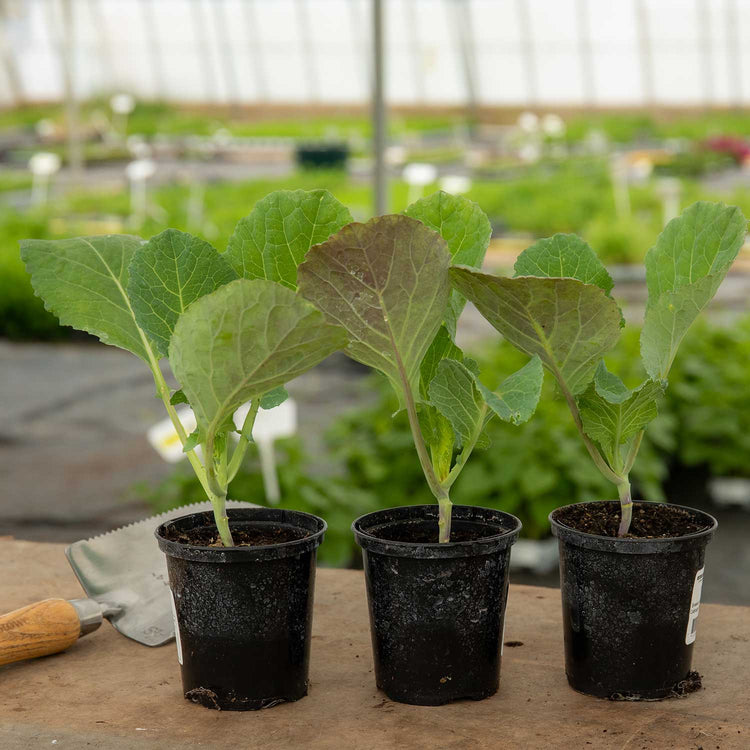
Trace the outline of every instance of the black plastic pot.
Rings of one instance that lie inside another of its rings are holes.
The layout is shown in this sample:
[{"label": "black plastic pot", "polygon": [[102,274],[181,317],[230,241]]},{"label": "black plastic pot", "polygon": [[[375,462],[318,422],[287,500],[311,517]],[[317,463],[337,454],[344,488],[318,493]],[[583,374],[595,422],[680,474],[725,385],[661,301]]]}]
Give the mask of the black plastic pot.
[{"label": "black plastic pot", "polygon": [[261,546],[212,547],[196,546],[169,540],[176,533],[208,527],[215,529],[212,512],[196,513],[166,522],[155,531],[159,546],[166,553],[169,578],[175,609],[177,642],[185,698],[210,708],[229,710],[253,710],[303,698],[308,692],[309,654],[317,548],[322,540],[327,524],[321,519],[308,513],[268,508],[228,509],[231,529],[284,529],[302,537],[292,541]]},{"label": "black plastic pot", "polygon": [[679,537],[651,539],[606,537],[580,532],[556,520],[565,508],[560,508],[549,515],[553,532],[559,540],[566,674],[571,687],[585,694],[614,699],[648,700],[668,697],[679,691],[678,685],[690,672],[704,565],[705,549],[717,526],[717,521],[707,513],[685,507],[697,522],[708,526],[706,530]]},{"label": "black plastic pot", "polygon": [[393,700],[418,705],[439,705],[463,698],[480,699],[493,695],[499,687],[503,628],[508,589],[508,569],[510,550],[521,528],[520,520],[509,514],[479,507],[453,506],[452,537],[471,536],[473,540],[444,543],[406,541],[411,538],[438,540],[437,504],[394,508],[367,514],[356,520],[352,526],[357,542],[363,551],[377,686]]}]

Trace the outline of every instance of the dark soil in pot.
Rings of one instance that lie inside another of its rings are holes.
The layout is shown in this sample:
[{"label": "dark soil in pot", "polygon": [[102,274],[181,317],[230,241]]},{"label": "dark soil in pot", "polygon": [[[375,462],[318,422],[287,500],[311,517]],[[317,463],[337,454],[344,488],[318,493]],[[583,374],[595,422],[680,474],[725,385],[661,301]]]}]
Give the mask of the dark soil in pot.
[{"label": "dark soil in pot", "polygon": [[254,710],[301,698],[307,694],[316,551],[327,527],[323,520],[307,513],[267,508],[228,509],[235,547],[219,547],[212,513],[196,513],[163,523],[155,532],[160,548],[166,553],[170,586],[175,608],[177,643],[185,698],[211,708],[229,710]]},{"label": "dark soil in pot", "polygon": [[593,502],[566,506],[549,514],[553,532],[559,539],[566,672],[570,686],[581,692],[609,699],[650,700],[687,694],[686,684],[699,689],[701,680],[691,671],[693,645],[696,635],[706,547],[718,523],[705,512],[681,506],[652,503],[635,503],[630,534],[623,538],[616,537],[620,511],[618,502]]},{"label": "dark soil in pot", "polygon": [[504,618],[507,599],[510,550],[522,525],[516,517],[499,511],[466,506],[454,506],[451,543],[438,544],[437,505],[398,507],[368,514],[353,522],[355,537],[363,551],[377,686],[393,700],[420,705],[438,705],[464,698],[483,699],[498,691]]}]

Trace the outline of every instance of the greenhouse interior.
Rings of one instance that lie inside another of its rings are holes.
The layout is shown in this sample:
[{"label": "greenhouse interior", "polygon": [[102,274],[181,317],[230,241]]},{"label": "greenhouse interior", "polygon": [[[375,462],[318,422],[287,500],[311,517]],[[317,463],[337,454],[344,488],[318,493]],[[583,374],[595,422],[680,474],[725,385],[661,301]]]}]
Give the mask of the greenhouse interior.
[{"label": "greenhouse interior", "polygon": [[0,0],[0,553],[3,571],[0,624],[0,748],[126,748],[581,748],[731,750],[750,746],[750,485],[750,49],[750,0]]}]

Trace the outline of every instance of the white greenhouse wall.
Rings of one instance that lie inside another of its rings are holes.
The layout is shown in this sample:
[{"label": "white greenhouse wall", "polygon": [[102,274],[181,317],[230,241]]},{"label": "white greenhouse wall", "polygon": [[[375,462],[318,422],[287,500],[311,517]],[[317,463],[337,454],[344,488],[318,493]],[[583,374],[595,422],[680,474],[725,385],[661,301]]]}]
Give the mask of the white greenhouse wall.
[{"label": "white greenhouse wall", "polygon": [[[750,102],[750,51],[743,40],[750,38],[750,0],[385,0],[387,39],[387,93],[392,103],[462,104],[468,98],[459,31],[465,29],[480,105],[641,105],[651,103],[674,105],[724,105]],[[5,0],[1,41],[18,74],[22,98],[30,101],[62,99],[63,6],[70,2],[73,20],[74,80],[78,96],[125,90],[144,98],[210,102],[361,103],[369,96],[371,0]],[[0,72],[0,97],[7,103],[14,97],[7,65]]]}]

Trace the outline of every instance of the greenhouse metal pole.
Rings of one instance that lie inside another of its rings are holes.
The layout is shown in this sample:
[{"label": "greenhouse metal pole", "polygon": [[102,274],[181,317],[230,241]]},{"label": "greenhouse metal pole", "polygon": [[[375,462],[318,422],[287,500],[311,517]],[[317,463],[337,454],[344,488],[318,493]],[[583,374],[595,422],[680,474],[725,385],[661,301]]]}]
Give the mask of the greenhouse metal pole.
[{"label": "greenhouse metal pole", "polygon": [[703,82],[703,91],[704,105],[709,106],[713,103],[714,97],[714,81],[713,62],[711,38],[711,15],[709,9],[705,0],[697,0],[696,13],[696,21],[701,57],[701,63]]},{"label": "greenhouse metal pole", "polygon": [[644,99],[647,105],[653,106],[655,94],[653,61],[648,14],[644,0],[636,0],[635,7],[637,32],[638,38],[642,85]]},{"label": "greenhouse metal pole", "polygon": [[235,58],[233,53],[225,3],[221,0],[213,0],[212,5],[214,17],[214,27],[218,42],[217,46],[220,53],[224,76],[225,89],[227,102],[235,108],[241,99],[237,74],[235,68]]},{"label": "greenhouse metal pole", "polygon": [[320,98],[320,89],[312,38],[311,25],[307,0],[297,0],[296,6],[297,10],[297,18],[303,51],[304,63],[307,79],[309,101],[318,102]]},{"label": "greenhouse metal pole", "polygon": [[383,0],[372,0],[373,20],[373,99],[372,104],[374,163],[374,203],[375,215],[382,215],[388,211],[388,196],[387,175],[385,159],[386,135],[387,124],[385,104],[384,85],[384,75]]},{"label": "greenhouse metal pole", "polygon": [[241,6],[245,15],[245,23],[250,44],[250,51],[252,65],[255,79],[256,93],[259,100],[263,100],[268,98],[268,88],[265,77],[260,36],[257,31],[258,25],[256,10],[253,0],[245,0]]},{"label": "greenhouse metal pole", "polygon": [[422,64],[422,59],[419,36],[419,25],[413,1],[402,4],[405,15],[405,24],[406,30],[409,35],[409,44],[415,91],[415,98],[418,103],[423,104],[425,99],[425,83]]},{"label": "greenhouse metal pole", "polygon": [[67,145],[67,158],[73,184],[79,183],[82,174],[83,166],[83,152],[80,133],[79,111],[74,78],[74,69],[75,33],[72,0],[61,0],[62,30],[62,36],[60,46],[66,109]]},{"label": "greenhouse metal pole", "polygon": [[728,67],[728,80],[730,81],[732,106],[741,109],[743,102],[742,55],[741,44],[741,33],[737,0],[728,0],[726,8],[727,63]]},{"label": "greenhouse metal pole", "polygon": [[477,69],[476,60],[474,52],[474,38],[470,4],[465,0],[452,0],[453,12],[453,24],[457,38],[457,44],[460,56],[466,94],[466,105],[467,117],[470,135],[474,137],[478,120]]},{"label": "greenhouse metal pole", "polygon": [[579,44],[579,50],[584,99],[587,105],[591,106],[595,104],[596,95],[592,47],[591,41],[588,0],[577,0],[576,9]]},{"label": "greenhouse metal pole", "polygon": [[10,91],[13,105],[18,105],[24,103],[25,99],[23,87],[13,52],[5,34],[5,23],[9,13],[5,0],[0,0],[0,57]]},{"label": "greenhouse metal pole", "polygon": [[371,85],[372,80],[371,63],[371,54],[369,48],[369,37],[364,28],[365,24],[361,16],[359,3],[355,0],[351,0],[348,4],[350,11],[350,24],[352,32],[352,37],[355,55],[361,61],[361,72],[363,84],[363,89],[366,91]]},{"label": "greenhouse metal pole", "polygon": [[529,105],[538,104],[538,79],[533,36],[530,12],[526,0],[517,0],[516,6],[519,22],[521,50],[523,60],[527,90],[527,100]]},{"label": "greenhouse metal pole", "polygon": [[163,99],[166,93],[165,80],[160,44],[159,31],[156,24],[156,17],[152,0],[141,0],[142,21],[148,50],[149,62],[153,75],[154,99],[159,100]]}]

